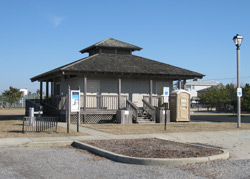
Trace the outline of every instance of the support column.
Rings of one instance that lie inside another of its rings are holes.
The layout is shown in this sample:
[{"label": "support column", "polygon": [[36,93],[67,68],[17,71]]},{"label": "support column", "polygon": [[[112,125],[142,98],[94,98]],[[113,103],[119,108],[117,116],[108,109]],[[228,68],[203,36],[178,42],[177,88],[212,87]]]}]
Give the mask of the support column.
[{"label": "support column", "polygon": [[40,104],[42,104],[42,101],[43,97],[42,99],[43,87],[43,83],[44,82],[40,81]]},{"label": "support column", "polygon": [[187,79],[183,80],[183,89],[186,89],[186,80]]},{"label": "support column", "polygon": [[153,81],[154,80],[150,79],[149,92],[149,102],[152,106],[152,95],[153,91],[152,93],[153,89]]},{"label": "support column", "polygon": [[68,89],[67,100],[66,115],[67,127],[67,133],[69,133],[70,122],[70,118],[71,114],[70,115],[71,111],[71,92],[70,85],[68,85]]},{"label": "support column", "polygon": [[50,82],[46,81],[46,99],[50,98],[49,97],[49,83]]},{"label": "support column", "polygon": [[181,80],[179,78],[178,85],[178,89],[182,89],[181,86]]},{"label": "support column", "polygon": [[119,76],[118,81],[118,109],[121,109],[121,79]]},{"label": "support column", "polygon": [[[64,93],[65,84],[65,80],[63,75],[61,78],[60,89],[60,95],[63,95]],[[65,91],[68,91],[66,89],[65,89]],[[67,92],[66,92],[65,92],[66,95]]]},{"label": "support column", "polygon": [[87,102],[87,75],[84,75],[84,110],[86,110]]},{"label": "support column", "polygon": [[53,99],[54,95],[54,77],[52,82],[51,80],[51,96]]}]

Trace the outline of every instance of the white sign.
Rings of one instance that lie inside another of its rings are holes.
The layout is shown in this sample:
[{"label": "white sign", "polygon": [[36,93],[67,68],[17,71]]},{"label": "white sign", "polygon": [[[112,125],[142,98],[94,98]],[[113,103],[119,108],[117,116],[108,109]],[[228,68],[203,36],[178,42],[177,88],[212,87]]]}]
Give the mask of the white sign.
[{"label": "white sign", "polygon": [[164,97],[163,102],[165,103],[169,103],[169,87],[163,87],[163,95]]},{"label": "white sign", "polygon": [[163,87],[163,95],[165,96],[169,96],[169,87]]},{"label": "white sign", "polygon": [[242,97],[242,88],[237,88],[237,95],[238,97]]},{"label": "white sign", "polygon": [[71,90],[71,112],[79,112],[80,110],[80,91],[78,90]]},{"label": "white sign", "polygon": [[124,115],[129,115],[129,111],[124,111]]}]

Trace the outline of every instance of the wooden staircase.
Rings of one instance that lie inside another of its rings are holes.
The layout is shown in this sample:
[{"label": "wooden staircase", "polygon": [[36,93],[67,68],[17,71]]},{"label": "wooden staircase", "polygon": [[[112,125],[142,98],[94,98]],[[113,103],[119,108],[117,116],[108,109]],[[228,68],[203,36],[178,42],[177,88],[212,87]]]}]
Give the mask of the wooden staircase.
[{"label": "wooden staircase", "polygon": [[153,120],[152,119],[147,112],[142,109],[139,109],[139,111],[137,119],[137,123],[140,124],[155,124],[155,121]]}]

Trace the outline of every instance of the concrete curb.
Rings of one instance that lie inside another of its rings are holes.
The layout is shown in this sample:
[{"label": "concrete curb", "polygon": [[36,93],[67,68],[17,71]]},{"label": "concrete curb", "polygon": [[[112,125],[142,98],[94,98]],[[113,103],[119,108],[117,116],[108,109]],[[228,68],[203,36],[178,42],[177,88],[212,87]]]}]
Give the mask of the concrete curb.
[{"label": "concrete curb", "polygon": [[191,164],[201,162],[205,162],[215,160],[224,159],[228,159],[229,157],[229,152],[225,150],[220,150],[224,152],[221,154],[206,157],[190,158],[177,158],[171,159],[163,158],[144,158],[132,157],[118,154],[105,150],[77,141],[74,141],[72,145],[76,147],[84,149],[89,151],[90,152],[101,156],[118,162],[131,164],[150,165],[161,165],[174,166],[178,166],[187,164]]}]

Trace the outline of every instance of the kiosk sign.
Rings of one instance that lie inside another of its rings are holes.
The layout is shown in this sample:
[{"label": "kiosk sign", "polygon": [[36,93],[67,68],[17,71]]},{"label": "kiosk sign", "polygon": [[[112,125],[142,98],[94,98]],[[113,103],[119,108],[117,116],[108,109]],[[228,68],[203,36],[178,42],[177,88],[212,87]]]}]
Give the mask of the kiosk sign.
[{"label": "kiosk sign", "polygon": [[164,103],[168,103],[169,101],[169,87],[163,87],[163,93],[164,99]]},{"label": "kiosk sign", "polygon": [[71,112],[79,112],[80,110],[80,91],[78,90],[71,90]]}]

